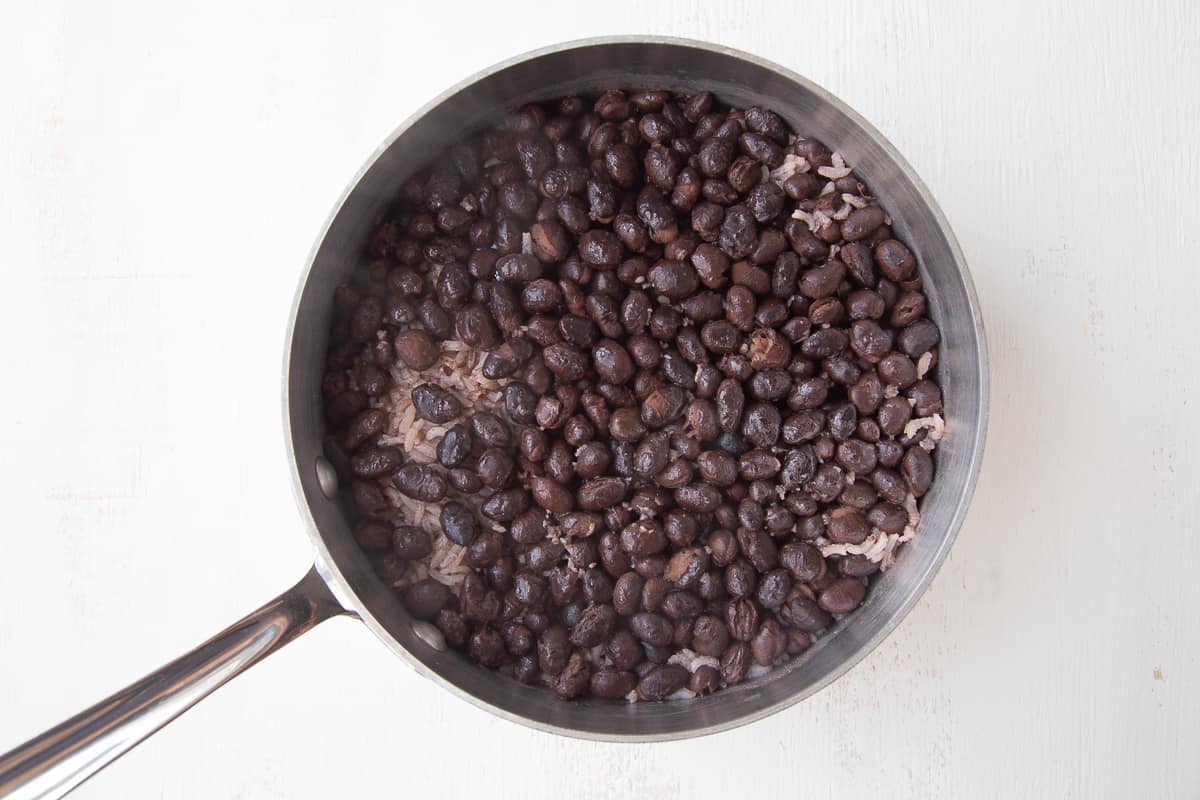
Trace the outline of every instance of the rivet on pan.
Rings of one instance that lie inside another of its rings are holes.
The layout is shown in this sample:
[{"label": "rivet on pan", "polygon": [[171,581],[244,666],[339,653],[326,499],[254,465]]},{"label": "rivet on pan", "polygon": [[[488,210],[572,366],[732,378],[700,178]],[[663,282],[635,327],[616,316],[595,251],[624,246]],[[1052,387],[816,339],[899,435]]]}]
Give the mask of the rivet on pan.
[{"label": "rivet on pan", "polygon": [[336,498],[338,487],[338,477],[335,469],[331,463],[323,456],[317,456],[315,463],[315,472],[318,484],[322,492],[328,499],[332,499]]},{"label": "rivet on pan", "polygon": [[430,647],[438,651],[444,651],[446,648],[446,643],[443,635],[437,627],[425,621],[418,621],[412,622],[412,629],[415,635]]}]

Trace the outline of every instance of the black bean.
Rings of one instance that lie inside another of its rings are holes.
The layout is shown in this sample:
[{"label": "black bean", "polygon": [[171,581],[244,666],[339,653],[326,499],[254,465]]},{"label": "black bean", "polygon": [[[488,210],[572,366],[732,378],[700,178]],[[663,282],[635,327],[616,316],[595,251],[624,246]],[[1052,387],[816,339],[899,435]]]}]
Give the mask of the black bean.
[{"label": "black bean", "polygon": [[940,413],[943,409],[943,402],[940,388],[930,380],[923,379],[916,382],[908,391],[908,396],[913,402],[913,410],[917,416],[925,417],[936,413]]},{"label": "black bean", "polygon": [[498,416],[491,412],[482,411],[471,414],[470,423],[473,434],[484,446],[489,447],[508,448],[511,443],[511,435],[508,427]]},{"label": "black bean", "polygon": [[569,640],[571,644],[577,647],[589,648],[607,641],[611,635],[616,623],[617,616],[615,611],[611,605],[602,604],[589,606],[583,613],[571,632]]},{"label": "black bean", "polygon": [[837,441],[844,441],[854,434],[858,421],[856,406],[850,403],[842,403],[832,409],[827,416],[827,424],[830,435]]},{"label": "black bean", "polygon": [[891,281],[905,281],[911,278],[916,268],[916,261],[910,250],[902,243],[892,238],[878,243],[875,247],[874,255],[880,269]]},{"label": "black bean", "polygon": [[657,388],[644,398],[642,405],[640,415],[643,422],[651,428],[660,428],[675,420],[680,414],[686,401],[686,395],[682,389],[674,385],[668,385]]},{"label": "black bean", "polygon": [[831,541],[838,544],[861,544],[870,534],[870,524],[860,510],[840,505],[829,513],[828,534]]},{"label": "black bean", "polygon": [[659,191],[652,186],[647,186],[637,195],[636,208],[639,218],[649,227],[651,239],[656,243],[665,244],[674,240],[678,235],[678,223],[673,209],[663,198]]},{"label": "black bean", "polygon": [[484,485],[490,488],[499,489],[508,483],[514,471],[515,465],[511,455],[507,451],[500,448],[489,447],[479,456],[476,471]]},{"label": "black bean", "polygon": [[883,401],[878,409],[877,416],[878,423],[883,433],[892,436],[900,435],[911,418],[912,408],[905,399],[898,397],[892,397]]},{"label": "black bean", "polygon": [[736,640],[746,642],[752,639],[758,627],[759,619],[759,608],[751,598],[743,596],[731,602],[726,606],[725,619],[731,637]]},{"label": "black bean", "polygon": [[448,422],[461,414],[462,408],[461,404],[457,397],[441,387],[430,383],[422,383],[412,389],[411,396],[413,404],[421,418],[436,424]]},{"label": "black bean", "polygon": [[847,218],[842,224],[842,233],[846,241],[852,242],[868,238],[885,223],[885,214],[882,208],[875,206],[865,206],[867,207],[853,209]]},{"label": "black bean", "polygon": [[414,560],[423,558],[432,552],[432,542],[428,533],[423,529],[408,525],[395,528],[392,532],[392,551],[398,558],[406,560]]},{"label": "black bean", "polygon": [[434,620],[450,601],[450,591],[445,585],[433,579],[428,578],[414,583],[405,590],[404,595],[405,605],[414,618],[424,620]]},{"label": "black bean", "polygon": [[851,612],[860,605],[865,597],[866,587],[860,579],[855,577],[843,577],[832,582],[832,584],[821,592],[817,601],[821,609],[833,614],[843,614]]},{"label": "black bean", "polygon": [[663,577],[672,582],[679,587],[685,589],[697,584],[701,576],[707,570],[709,562],[708,554],[703,548],[691,547],[675,552],[669,560]]},{"label": "black bean", "polygon": [[774,542],[768,534],[761,530],[753,530],[746,528],[742,528],[737,531],[737,536],[741,553],[760,573],[764,573],[774,568],[778,561],[778,553]]},{"label": "black bean", "polygon": [[392,474],[392,482],[401,493],[414,499],[424,502],[438,502],[445,497],[447,489],[446,479],[443,474],[433,467],[424,465],[408,464],[397,470]]},{"label": "black bean", "polygon": [[786,651],[787,643],[787,637],[777,621],[773,619],[765,619],[751,641],[751,651],[756,662],[763,666],[770,666],[780,659]]},{"label": "black bean", "polygon": [[481,513],[488,518],[498,522],[511,522],[528,509],[530,504],[530,498],[528,492],[522,489],[509,489],[494,491],[483,503],[480,508]]},{"label": "black bean", "polygon": [[473,513],[465,505],[451,500],[444,505],[440,514],[440,525],[446,537],[456,544],[466,547],[473,543],[478,533],[478,523]]},{"label": "black bean", "polygon": [[753,481],[771,478],[781,470],[781,463],[778,457],[768,450],[759,449],[750,451],[739,457],[738,466],[739,473],[742,480]]},{"label": "black bean", "polygon": [[877,463],[876,450],[872,445],[857,439],[852,439],[838,444],[836,455],[838,463],[845,469],[858,475],[867,475],[874,469]]},{"label": "black bean", "polygon": [[549,280],[544,279],[533,281],[525,286],[522,291],[521,300],[522,308],[531,313],[548,313],[559,309],[563,302],[563,293],[557,284]]},{"label": "black bean", "polygon": [[557,675],[566,667],[570,654],[570,646],[565,628],[555,625],[548,629],[539,636],[537,646],[538,663],[542,671],[548,675]]},{"label": "black bean", "polygon": [[608,699],[623,699],[637,687],[638,677],[634,671],[602,668],[592,674],[589,687],[592,694],[597,697]]},{"label": "black bean", "polygon": [[781,165],[784,159],[784,151],[781,145],[765,135],[755,132],[745,132],[739,137],[738,142],[742,151],[763,164],[769,168],[773,169]]},{"label": "black bean", "polygon": [[701,478],[717,486],[730,486],[737,480],[738,474],[737,460],[731,455],[719,450],[703,452],[698,459],[697,464]]},{"label": "black bean", "polygon": [[721,177],[727,172],[733,160],[734,152],[734,142],[722,139],[710,138],[702,144],[697,155],[697,164],[702,173],[708,177]]},{"label": "black bean", "polygon": [[897,344],[900,349],[911,358],[917,358],[921,355],[933,349],[940,341],[940,334],[936,325],[931,320],[921,319],[909,325],[900,331],[897,337]]},{"label": "black bean", "polygon": [[486,567],[502,556],[503,543],[498,533],[490,530],[481,532],[467,549],[464,558],[467,565],[475,568]]},{"label": "black bean", "polygon": [[447,479],[450,485],[458,491],[464,494],[471,494],[477,492],[482,487],[482,483],[476,473],[472,470],[460,468],[451,468],[447,474]]},{"label": "black bean", "polygon": [[637,447],[634,457],[633,472],[640,477],[648,478],[658,474],[667,464],[670,457],[670,451],[669,434],[657,432],[644,437]]},{"label": "black bean", "polygon": [[781,423],[781,417],[777,408],[771,404],[759,401],[749,405],[745,411],[741,433],[747,442],[754,446],[761,448],[769,448],[775,445],[780,435]]},{"label": "black bean", "polygon": [[739,641],[731,644],[722,656],[720,666],[721,677],[727,685],[735,685],[745,679],[752,658],[750,646],[744,642]]},{"label": "black bean", "polygon": [[460,309],[455,316],[455,327],[459,339],[469,346],[486,350],[491,349],[498,345],[501,340],[500,333],[492,316],[485,308],[477,304],[473,304]]},{"label": "black bean", "polygon": [[627,488],[625,482],[621,478],[607,477],[598,477],[583,482],[576,495],[576,500],[580,508],[587,510],[603,510],[622,501],[626,497]]},{"label": "black bean", "polygon": [[675,502],[682,508],[689,511],[701,513],[712,513],[720,503],[721,495],[717,488],[705,483],[693,483],[677,488],[674,493]]},{"label": "black bean", "polygon": [[364,518],[355,523],[353,530],[355,541],[365,550],[372,552],[384,552],[391,548],[393,530],[391,526],[379,520],[370,518]]},{"label": "black bean", "polygon": [[784,624],[804,631],[814,633],[828,627],[833,621],[829,613],[818,606],[800,587],[796,586],[790,591],[786,600],[777,612],[780,619]]},{"label": "black bean", "polygon": [[674,664],[663,664],[653,668],[644,675],[638,683],[637,688],[638,697],[642,700],[649,701],[659,701],[667,699],[670,695],[686,686],[690,677],[689,670]]},{"label": "black bean", "polygon": [[402,454],[399,448],[387,446],[372,446],[361,447],[352,455],[350,461],[350,468],[354,475],[364,478],[373,478],[382,476],[391,472],[401,464],[403,459]]},{"label": "black bean", "polygon": [[901,463],[901,468],[905,479],[913,495],[920,497],[928,491],[932,482],[934,470],[933,462],[928,452],[918,446],[912,446],[906,451]]},{"label": "black bean", "polygon": [[639,641],[655,646],[664,647],[670,643],[673,635],[673,626],[667,618],[657,613],[641,612],[631,616],[629,623],[629,629]]},{"label": "black bean", "polygon": [[798,284],[799,291],[805,296],[812,299],[818,299],[832,295],[837,289],[846,274],[845,266],[841,262],[831,260],[820,266],[811,268],[803,273]]},{"label": "black bean", "polygon": [[795,580],[802,583],[810,582],[823,574],[826,568],[824,559],[819,549],[815,546],[806,542],[792,542],[785,545],[780,551],[780,562]]},{"label": "black bean", "polygon": [[757,228],[754,214],[744,205],[735,205],[727,209],[720,231],[719,241],[721,249],[732,259],[742,259],[750,255],[754,250],[757,238]]},{"label": "black bean", "polygon": [[653,555],[661,552],[667,547],[667,539],[660,523],[651,519],[642,519],[631,524],[622,529],[620,536],[621,549],[633,557],[638,558]]},{"label": "black bean", "polygon": [[890,330],[886,330],[873,320],[869,319],[861,319],[854,322],[851,327],[850,345],[856,354],[862,358],[872,363],[877,362],[890,351],[894,337]]}]

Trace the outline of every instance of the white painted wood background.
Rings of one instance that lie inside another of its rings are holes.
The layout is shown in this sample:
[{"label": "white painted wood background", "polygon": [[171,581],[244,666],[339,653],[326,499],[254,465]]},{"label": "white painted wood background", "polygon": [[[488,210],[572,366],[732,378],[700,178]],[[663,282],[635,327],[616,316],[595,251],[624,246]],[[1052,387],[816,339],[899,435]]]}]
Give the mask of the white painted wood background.
[{"label": "white painted wood background", "polygon": [[286,474],[279,404],[284,325],[299,269],[330,207],[358,166],[395,124],[445,86],[508,55],[562,39],[646,31],[716,40],[775,60],[809,76],[855,106],[904,152],[941,201],[971,264],[990,332],[993,396],[988,454],[972,511],[951,557],[918,608],[885,644],[837,684],[796,708],[736,732],[668,745],[615,746],[558,739],[494,719],[417,678],[352,619],[333,620],[228,686],[85,786],[79,798],[524,797],[528,798],[705,797],[800,797],[1196,797],[1200,792],[1200,636],[1197,632],[1200,334],[1200,20],[1195,3],[971,3],[605,2],[555,2],[551,12],[523,0],[470,9],[458,3],[24,3],[6,6],[0,38],[0,499],[5,507],[0,592],[0,750],[5,750],[190,647],[298,578],[310,561]]}]

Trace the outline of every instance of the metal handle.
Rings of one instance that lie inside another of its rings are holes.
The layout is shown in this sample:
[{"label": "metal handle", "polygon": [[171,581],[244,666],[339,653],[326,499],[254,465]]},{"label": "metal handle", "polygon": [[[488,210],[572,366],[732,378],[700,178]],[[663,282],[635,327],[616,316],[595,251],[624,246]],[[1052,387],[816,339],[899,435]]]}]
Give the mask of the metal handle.
[{"label": "metal handle", "polygon": [[60,798],[239,673],[324,620],[344,612],[314,567],[291,589],[186,654],[99,703],[0,757],[0,798]]}]

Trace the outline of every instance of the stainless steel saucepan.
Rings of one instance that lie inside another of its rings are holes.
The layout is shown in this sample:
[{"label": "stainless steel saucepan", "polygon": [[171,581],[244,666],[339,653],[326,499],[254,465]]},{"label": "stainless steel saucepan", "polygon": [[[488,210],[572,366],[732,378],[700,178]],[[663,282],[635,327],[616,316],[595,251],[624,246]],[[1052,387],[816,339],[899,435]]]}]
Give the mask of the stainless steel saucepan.
[{"label": "stainless steel saucepan", "polygon": [[[327,618],[346,613],[357,616],[401,659],[451,692],[506,719],[564,735],[614,741],[666,740],[713,733],[756,720],[800,701],[837,679],[885,638],[914,605],[945,558],[965,514],[982,458],[987,414],[987,357],[980,311],[965,261],[944,217],[923,184],[895,149],[870,125],[838,99],[798,75],[756,57],[717,46],[682,40],[620,37],[563,44],[517,57],[472,77],[435,99],[404,123],[378,148],[338,202],[314,249],[294,302],[285,372],[284,403],[292,467],[304,525],[316,551],[314,568],[289,590],[186,655],[0,758],[0,796],[55,797],[66,793],[237,674]],[[710,91],[734,106],[764,105],[780,113],[800,135],[815,137],[840,152],[881,198],[898,234],[918,255],[932,316],[941,328],[940,377],[945,397],[946,435],[937,452],[938,478],[923,501],[920,535],[906,545],[894,567],[876,579],[866,603],[797,660],[754,681],[699,699],[663,703],[563,702],[544,689],[526,687],[442,648],[427,626],[415,625],[394,592],[381,582],[354,541],[338,498],[336,473],[322,456],[321,380],[333,289],[348,277],[376,216],[397,194],[403,182],[446,144],[498,120],[507,111],[526,102],[597,91],[614,86]]]}]

